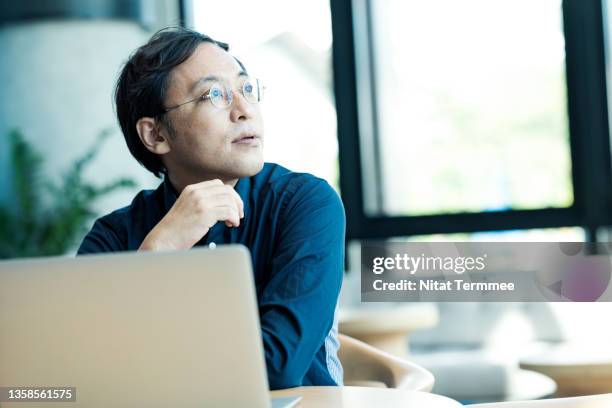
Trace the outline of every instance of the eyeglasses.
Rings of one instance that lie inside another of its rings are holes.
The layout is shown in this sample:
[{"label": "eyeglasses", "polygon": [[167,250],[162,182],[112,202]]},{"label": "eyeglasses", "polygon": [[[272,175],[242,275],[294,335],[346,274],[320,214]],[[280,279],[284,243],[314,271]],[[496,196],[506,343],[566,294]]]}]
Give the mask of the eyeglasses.
[{"label": "eyeglasses", "polygon": [[[165,113],[178,108],[189,103],[210,100],[213,105],[220,109],[226,109],[233,103],[233,88],[227,85],[214,81],[209,90],[202,95],[193,99],[165,109],[162,111]],[[263,99],[264,87],[261,81],[257,78],[247,77],[237,91],[242,94],[246,101],[254,104],[258,103]]]}]

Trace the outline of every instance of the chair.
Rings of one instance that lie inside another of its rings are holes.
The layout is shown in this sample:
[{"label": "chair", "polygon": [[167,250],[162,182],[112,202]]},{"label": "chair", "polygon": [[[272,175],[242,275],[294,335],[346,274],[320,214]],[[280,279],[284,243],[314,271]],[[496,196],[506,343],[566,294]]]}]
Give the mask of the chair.
[{"label": "chair", "polygon": [[612,407],[612,394],[602,394],[598,395],[575,397],[550,399],[527,401],[505,402],[480,404],[470,405],[470,408],[608,408]]},{"label": "chair", "polygon": [[340,349],[338,355],[344,369],[344,384],[348,386],[363,386],[386,387],[408,390],[429,392],[434,386],[434,376],[428,371],[420,366],[377,349],[363,342],[343,334],[339,334]]}]

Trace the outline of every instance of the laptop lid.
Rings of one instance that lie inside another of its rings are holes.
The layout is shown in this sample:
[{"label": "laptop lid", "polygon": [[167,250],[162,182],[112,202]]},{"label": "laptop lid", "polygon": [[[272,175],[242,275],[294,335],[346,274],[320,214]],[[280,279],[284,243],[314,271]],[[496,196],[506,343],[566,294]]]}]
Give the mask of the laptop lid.
[{"label": "laptop lid", "polygon": [[[246,248],[237,244],[215,248],[163,253],[156,252],[85,256],[76,258],[47,258],[0,262],[0,386],[23,387],[76,387],[76,400],[70,407],[199,406],[236,406],[269,407],[269,397],[250,256]],[[1,407],[29,405],[0,403]]]}]

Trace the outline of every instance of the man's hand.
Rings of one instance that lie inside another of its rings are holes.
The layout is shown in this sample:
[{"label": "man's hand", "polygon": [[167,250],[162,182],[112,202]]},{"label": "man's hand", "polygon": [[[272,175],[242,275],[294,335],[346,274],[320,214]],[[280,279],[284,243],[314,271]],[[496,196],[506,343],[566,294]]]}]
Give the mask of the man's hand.
[{"label": "man's hand", "polygon": [[156,226],[148,234],[138,250],[160,250],[189,249],[201,239],[216,222],[223,220],[228,227],[239,227],[240,219],[244,217],[244,210],[243,203],[239,195],[231,186],[223,184],[221,180],[216,179],[190,185],[185,187],[172,207]]}]

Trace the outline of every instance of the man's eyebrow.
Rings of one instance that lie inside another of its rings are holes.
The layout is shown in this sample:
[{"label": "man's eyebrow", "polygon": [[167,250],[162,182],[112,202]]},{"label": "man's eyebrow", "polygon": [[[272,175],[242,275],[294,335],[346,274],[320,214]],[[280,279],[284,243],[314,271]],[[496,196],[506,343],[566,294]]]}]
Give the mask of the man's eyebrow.
[{"label": "man's eyebrow", "polygon": [[[207,82],[214,81],[220,81],[219,77],[215,75],[208,75],[201,78],[197,81],[196,82],[191,89],[191,92],[195,91],[198,88],[202,85]],[[237,77],[248,76],[248,74],[245,70],[241,70],[237,75]]]},{"label": "man's eyebrow", "polygon": [[219,81],[218,77],[214,75],[208,75],[201,78],[197,81],[195,83],[192,87],[191,89],[192,93],[194,91],[202,85],[207,82],[212,81]]}]

